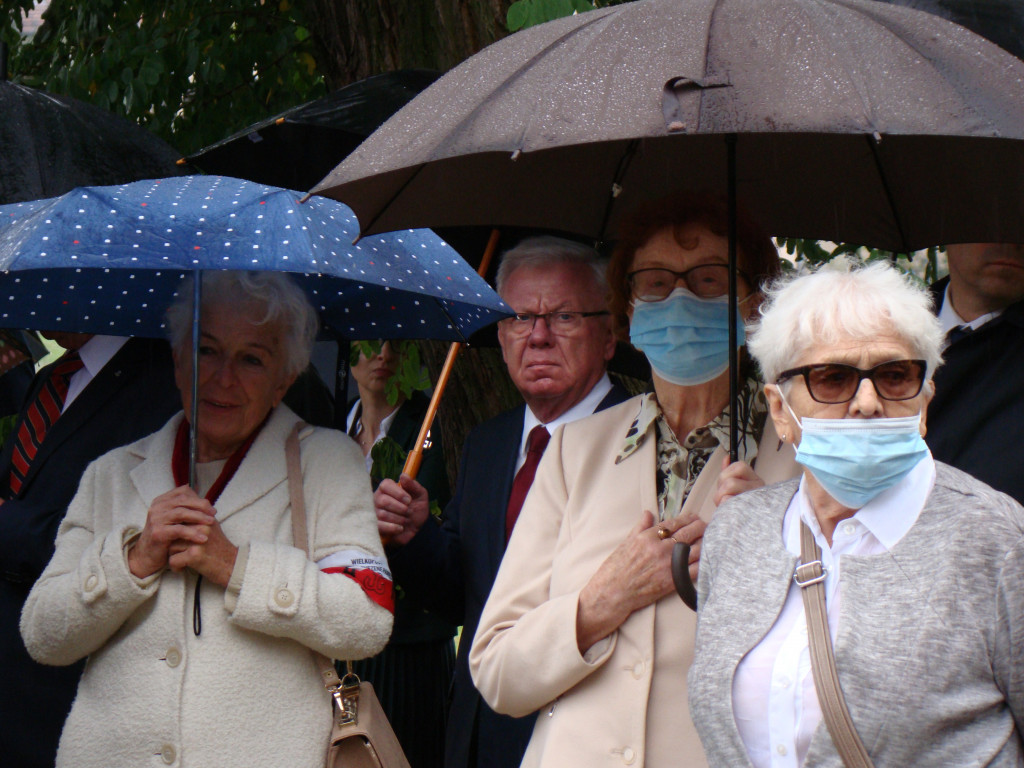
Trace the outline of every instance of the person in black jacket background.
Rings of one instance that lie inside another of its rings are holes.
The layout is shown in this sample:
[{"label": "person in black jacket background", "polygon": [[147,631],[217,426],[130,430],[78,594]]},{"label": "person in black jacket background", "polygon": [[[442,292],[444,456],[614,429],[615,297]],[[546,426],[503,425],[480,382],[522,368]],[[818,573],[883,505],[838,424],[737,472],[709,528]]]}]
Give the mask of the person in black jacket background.
[{"label": "person in black jacket background", "polygon": [[943,354],[945,361],[934,377],[936,391],[928,410],[928,432],[925,439],[936,459],[954,466],[1024,503],[1024,462],[1020,459],[1024,428],[1024,244],[971,243],[948,246],[949,275],[932,286],[940,321],[948,336]]},{"label": "person in black jacket background", "polygon": [[[396,580],[395,624],[388,646],[377,656],[352,664],[358,677],[372,683],[412,768],[440,768],[443,764],[448,696],[455,664],[454,625],[405,599],[403,585]],[[359,396],[350,406],[346,422],[347,432],[360,445],[375,483],[390,473],[378,463],[374,467],[372,448],[387,441],[393,450],[382,444],[378,450],[395,456],[394,449],[401,449],[402,457],[414,446],[429,403],[424,393],[415,390],[408,398],[396,387],[393,402],[388,402],[388,383],[402,368],[403,360],[414,341],[354,342],[350,372],[357,385]],[[434,430],[428,437],[417,478],[439,509],[449,502],[450,494],[439,430]]]}]

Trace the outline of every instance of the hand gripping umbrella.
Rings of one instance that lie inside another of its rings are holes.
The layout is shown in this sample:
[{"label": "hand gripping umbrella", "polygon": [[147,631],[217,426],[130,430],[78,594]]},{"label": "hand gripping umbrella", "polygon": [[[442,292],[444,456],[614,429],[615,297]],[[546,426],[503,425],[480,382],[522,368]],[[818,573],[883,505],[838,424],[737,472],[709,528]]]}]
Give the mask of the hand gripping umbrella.
[{"label": "hand gripping umbrella", "polygon": [[[187,274],[212,269],[289,271],[317,309],[323,326],[338,338],[413,338],[466,339],[472,332],[508,314],[506,306],[458,254],[428,229],[364,237],[354,246],[359,230],[354,214],[342,204],[319,197],[298,205],[299,193],[226,177],[186,176],[108,187],[79,188],[57,198],[0,206],[0,326],[164,337],[164,313]],[[198,340],[198,309],[194,337]]]},{"label": "hand gripping umbrella", "polygon": [[[1024,241],[1024,63],[970,31],[931,14],[867,0],[639,0],[529,28],[490,46],[445,75],[379,129],[313,190],[350,203],[368,233],[403,226],[532,226],[604,239],[613,237],[620,218],[637,203],[682,189],[727,193],[732,208],[741,203],[772,234],[859,243],[902,252],[956,241]],[[735,267],[735,238],[730,237],[730,263]]]}]

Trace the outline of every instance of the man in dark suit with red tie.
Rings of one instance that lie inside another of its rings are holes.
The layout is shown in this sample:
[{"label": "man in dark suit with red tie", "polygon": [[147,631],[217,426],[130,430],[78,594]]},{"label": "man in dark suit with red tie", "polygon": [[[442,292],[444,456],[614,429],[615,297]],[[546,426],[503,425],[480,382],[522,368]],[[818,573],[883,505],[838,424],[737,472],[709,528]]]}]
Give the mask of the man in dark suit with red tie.
[{"label": "man in dark suit with red tie", "polygon": [[605,369],[616,347],[605,302],[606,288],[603,264],[594,250],[560,238],[542,237],[525,241],[504,255],[497,276],[497,291],[517,315],[499,323],[498,336],[508,370],[525,403],[478,426],[469,435],[464,446],[455,495],[446,508],[441,526],[427,522],[429,501],[422,485],[403,477],[401,485],[385,480],[375,495],[380,531],[392,537],[388,555],[395,581],[411,599],[462,627],[447,732],[445,768],[516,768],[520,763],[533,728],[534,717],[512,718],[495,713],[482,701],[470,678],[467,659],[472,638],[539,459],[550,433],[557,427],[628,399],[629,393],[609,380]]},{"label": "man in dark suit with red tie", "polygon": [[28,656],[19,633],[19,617],[28,592],[52,556],[56,534],[88,463],[106,452],[157,430],[182,406],[175,386],[169,345],[162,341],[81,334],[46,334],[70,352],[36,375],[17,423],[0,452],[0,667],[5,678],[0,690],[0,762],[21,768],[52,768],[59,735],[77,688],[81,666],[49,667],[38,664]]}]

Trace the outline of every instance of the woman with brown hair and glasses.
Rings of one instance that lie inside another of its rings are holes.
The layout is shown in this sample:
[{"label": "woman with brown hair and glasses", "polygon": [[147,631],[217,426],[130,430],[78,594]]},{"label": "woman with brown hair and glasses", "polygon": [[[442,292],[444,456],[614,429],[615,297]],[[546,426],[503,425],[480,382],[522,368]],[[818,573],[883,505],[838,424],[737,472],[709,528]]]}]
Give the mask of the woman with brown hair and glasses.
[{"label": "woman with brown hair and glasses", "polygon": [[[889,265],[877,264],[846,272],[826,269],[774,285],[749,345],[766,378],[771,417],[782,440],[795,446],[802,477],[745,494],[722,506],[707,531],[700,569],[698,645],[688,684],[695,718],[710,764],[726,766],[834,766],[855,764],[843,754],[858,736],[867,757],[877,766],[1021,765],[1024,761],[1024,510],[1015,501],[954,468],[935,462],[922,438],[943,336],[927,293]],[[852,727],[837,714],[843,697]],[[834,668],[840,695],[826,687]],[[815,651],[830,649],[833,664]]]},{"label": "woman with brown hair and glasses", "polygon": [[[706,764],[689,714],[684,677],[692,656],[695,616],[674,593],[669,565],[675,538],[693,545],[691,570],[695,572],[701,536],[720,494],[732,494],[761,482],[749,468],[752,463],[767,482],[795,475],[796,467],[770,428],[766,429],[767,407],[760,384],[743,368],[740,412],[729,405],[729,360],[740,351],[728,347],[727,209],[722,200],[675,195],[639,210],[626,224],[608,270],[613,314],[652,365],[653,391],[555,431],[543,457],[481,619],[469,660],[476,685],[494,710],[516,716],[541,710],[522,766],[590,766],[616,763],[639,766],[702,766]],[[738,238],[740,314],[743,322],[755,315],[762,282],[779,272],[778,255],[770,239],[741,219]],[[739,420],[741,463],[725,468],[731,417]]]}]

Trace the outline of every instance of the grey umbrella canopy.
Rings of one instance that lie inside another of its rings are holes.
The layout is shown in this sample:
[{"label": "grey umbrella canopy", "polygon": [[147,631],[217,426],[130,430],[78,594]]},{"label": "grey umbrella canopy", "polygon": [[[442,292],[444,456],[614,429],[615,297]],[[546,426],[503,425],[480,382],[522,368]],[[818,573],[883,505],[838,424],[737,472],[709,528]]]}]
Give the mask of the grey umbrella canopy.
[{"label": "grey umbrella canopy", "polygon": [[367,233],[409,226],[534,226],[602,239],[613,234],[620,215],[641,200],[681,189],[727,191],[728,141],[735,137],[737,199],[773,234],[852,242],[900,251],[957,241],[1024,239],[1024,64],[988,41],[936,15],[865,0],[640,0],[528,28],[496,43],[449,72],[389,120],[313,190],[349,203]]}]

